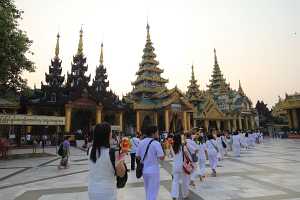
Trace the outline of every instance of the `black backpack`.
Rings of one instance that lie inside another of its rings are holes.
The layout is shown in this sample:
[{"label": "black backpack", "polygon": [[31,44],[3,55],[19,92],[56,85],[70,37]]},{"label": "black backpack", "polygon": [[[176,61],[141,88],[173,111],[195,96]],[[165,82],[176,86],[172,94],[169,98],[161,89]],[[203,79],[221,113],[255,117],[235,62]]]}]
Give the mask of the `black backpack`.
[{"label": "black backpack", "polygon": [[63,143],[61,143],[58,150],[57,154],[60,156],[63,156],[64,152]]},{"label": "black backpack", "polygon": [[[125,170],[125,175],[122,177],[116,175],[116,171],[115,173],[117,182],[116,184],[117,188],[124,188],[127,182],[128,178],[127,167],[125,163],[124,164],[125,168],[126,172]],[[110,159],[114,169],[115,171],[115,151],[114,149],[110,149],[109,155],[110,153]]]}]

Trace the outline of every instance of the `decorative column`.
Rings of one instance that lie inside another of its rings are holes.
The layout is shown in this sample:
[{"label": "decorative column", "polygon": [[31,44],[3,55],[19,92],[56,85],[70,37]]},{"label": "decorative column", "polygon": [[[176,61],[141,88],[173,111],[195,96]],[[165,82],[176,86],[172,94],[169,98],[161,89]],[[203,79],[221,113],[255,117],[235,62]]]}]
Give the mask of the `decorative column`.
[{"label": "decorative column", "polygon": [[96,124],[98,124],[102,122],[102,106],[96,106]]},{"label": "decorative column", "polygon": [[185,110],[183,113],[183,125],[184,131],[187,131],[187,114]]},{"label": "decorative column", "polygon": [[197,126],[197,120],[195,119],[193,119],[193,127],[196,128]]},{"label": "decorative column", "polygon": [[220,132],[221,125],[221,121],[220,120],[216,120],[217,128]]},{"label": "decorative column", "polygon": [[[26,127],[26,134],[29,133],[31,133],[32,129],[32,125],[31,127],[30,125]],[[27,110],[27,115],[32,115],[32,109],[29,107]]]},{"label": "decorative column", "polygon": [[165,131],[168,132],[169,132],[169,110],[165,110]]},{"label": "decorative column", "polygon": [[232,131],[236,131],[237,129],[237,125],[236,121],[238,120],[234,119],[233,120],[233,126]]},{"label": "decorative column", "polygon": [[119,115],[119,121],[120,131],[123,132],[123,112],[120,112]]},{"label": "decorative column", "polygon": [[191,125],[190,120],[191,122],[190,117],[191,114],[190,113],[186,113],[187,117],[187,130],[189,131],[191,129]]},{"label": "decorative column", "polygon": [[240,115],[238,119],[239,124],[239,128],[241,132],[243,129],[242,124],[242,120]]},{"label": "decorative column", "polygon": [[70,132],[71,120],[71,115],[72,109],[70,105],[68,104],[66,104],[65,107],[65,133],[69,133]]},{"label": "decorative column", "polygon": [[140,133],[141,129],[140,124],[140,111],[136,111],[136,131]]},{"label": "decorative column", "polygon": [[255,121],[253,116],[250,118],[251,122],[251,128],[253,131],[256,127],[255,126]]},{"label": "decorative column", "polygon": [[227,120],[227,128],[230,133],[231,131],[231,120]]},{"label": "decorative column", "polygon": [[208,133],[209,129],[209,120],[205,119],[204,122],[204,126],[207,133]]},{"label": "decorative column", "polygon": [[293,125],[294,127],[292,128],[298,129],[299,127],[299,123],[297,114],[297,110],[295,109],[292,110]]},{"label": "decorative column", "polygon": [[246,117],[244,117],[245,125],[246,130],[249,130],[248,117],[244,116]]},{"label": "decorative column", "polygon": [[291,112],[291,110],[287,110],[288,121],[288,125],[291,130],[293,127],[293,118]]},{"label": "decorative column", "polygon": [[154,122],[155,126],[158,126],[158,113],[156,112],[154,112]]}]

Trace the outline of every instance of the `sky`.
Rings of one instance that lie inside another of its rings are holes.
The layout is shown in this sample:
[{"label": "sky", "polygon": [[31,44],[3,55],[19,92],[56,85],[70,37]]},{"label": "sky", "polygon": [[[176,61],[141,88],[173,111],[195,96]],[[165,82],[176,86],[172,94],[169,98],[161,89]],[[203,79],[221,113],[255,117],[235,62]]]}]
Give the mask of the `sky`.
[{"label": "sky", "polygon": [[62,60],[63,74],[71,70],[72,56],[76,55],[81,25],[83,29],[84,52],[89,67],[87,73],[94,77],[96,67],[99,63],[100,47],[102,41],[104,45],[104,64],[107,69],[108,77],[111,89],[121,96],[133,90],[131,84],[136,78],[135,74],[142,59],[143,50],[146,40],[146,25],[148,20],[150,27],[150,34],[160,66],[164,71],[162,77],[169,79],[168,88],[172,88],[177,85],[182,91],[186,91],[191,77],[191,64],[195,66],[195,74],[201,89],[206,89],[213,70],[213,48],[216,48],[219,63],[222,73],[233,89],[237,89],[240,80],[245,93],[255,105],[257,100],[262,100],[270,106],[278,101],[278,95],[284,97],[286,93],[300,92],[300,11],[300,1],[296,0],[125,0],[15,0],[16,6],[24,11],[23,18],[19,27],[26,31],[33,44],[31,50],[35,53],[30,57],[36,64],[36,73],[23,73],[30,86],[39,88],[41,81],[45,82],[45,76],[54,54],[57,33],[60,32],[60,56]]}]

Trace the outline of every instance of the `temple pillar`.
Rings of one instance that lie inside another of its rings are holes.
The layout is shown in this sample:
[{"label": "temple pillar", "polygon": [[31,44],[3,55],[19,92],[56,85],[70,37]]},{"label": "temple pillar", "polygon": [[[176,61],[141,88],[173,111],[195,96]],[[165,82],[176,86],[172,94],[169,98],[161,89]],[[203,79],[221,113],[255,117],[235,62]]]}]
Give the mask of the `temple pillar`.
[{"label": "temple pillar", "polygon": [[187,129],[188,131],[191,130],[191,125],[190,121],[191,121],[190,117],[191,113],[186,113],[187,117],[186,119],[187,121]]},{"label": "temple pillar", "polygon": [[245,116],[244,118],[246,131],[248,131],[249,130],[248,117]]},{"label": "temple pillar", "polygon": [[100,106],[96,106],[96,124],[100,124],[102,121],[102,107]]},{"label": "temple pillar", "polygon": [[158,113],[156,112],[154,112],[154,125],[157,126],[158,126]]},{"label": "temple pillar", "polygon": [[238,117],[239,126],[239,130],[242,131],[243,129],[241,116]]},{"label": "temple pillar", "polygon": [[220,132],[221,126],[221,121],[220,120],[216,120],[217,128]]},{"label": "temple pillar", "polygon": [[139,134],[141,130],[140,123],[140,111],[136,111],[136,130]]},{"label": "temple pillar", "polygon": [[70,105],[66,104],[65,107],[65,133],[69,133],[70,132],[71,122],[71,115],[72,109]]},{"label": "temple pillar", "polygon": [[[26,129],[26,134],[29,133],[31,133],[32,129],[32,126],[27,126]],[[32,115],[32,109],[29,107],[27,110],[27,115]]]},{"label": "temple pillar", "polygon": [[197,126],[197,120],[195,119],[193,119],[193,127],[196,128]]},{"label": "temple pillar", "polygon": [[168,132],[169,132],[169,110],[165,110],[165,131]]},{"label": "temple pillar", "polygon": [[208,133],[209,129],[209,120],[205,119],[204,122],[204,127],[206,132]]},{"label": "temple pillar", "polygon": [[287,110],[288,121],[288,125],[291,130],[293,127],[293,120],[291,112],[291,110]]},{"label": "temple pillar", "polygon": [[251,122],[251,128],[253,131],[256,127],[255,126],[255,121],[253,116],[250,118]]},{"label": "temple pillar", "polygon": [[183,113],[183,126],[184,132],[187,131],[187,113],[185,110]]},{"label": "temple pillar", "polygon": [[237,126],[236,119],[233,119],[233,126],[232,131],[236,131],[237,130]]},{"label": "temple pillar", "polygon": [[230,133],[231,131],[231,120],[227,120],[227,128]]},{"label": "temple pillar", "polygon": [[298,110],[294,109],[292,111],[293,124],[293,128],[298,129],[299,127],[299,123],[298,118],[297,111]]},{"label": "temple pillar", "polygon": [[120,131],[123,132],[123,112],[120,112],[119,115],[119,121]]}]

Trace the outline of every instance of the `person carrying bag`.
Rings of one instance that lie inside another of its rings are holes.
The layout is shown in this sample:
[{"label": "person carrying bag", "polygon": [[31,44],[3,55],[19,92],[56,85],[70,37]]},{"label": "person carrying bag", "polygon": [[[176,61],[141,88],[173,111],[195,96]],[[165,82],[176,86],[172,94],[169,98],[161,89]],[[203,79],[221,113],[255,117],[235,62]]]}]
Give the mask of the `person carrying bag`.
[{"label": "person carrying bag", "polygon": [[144,164],[143,163],[147,155],[149,148],[151,144],[154,140],[155,139],[152,139],[147,146],[147,148],[144,156],[142,160],[142,161],[137,159],[136,175],[136,179],[137,177],[138,179],[142,177],[143,173]]}]

